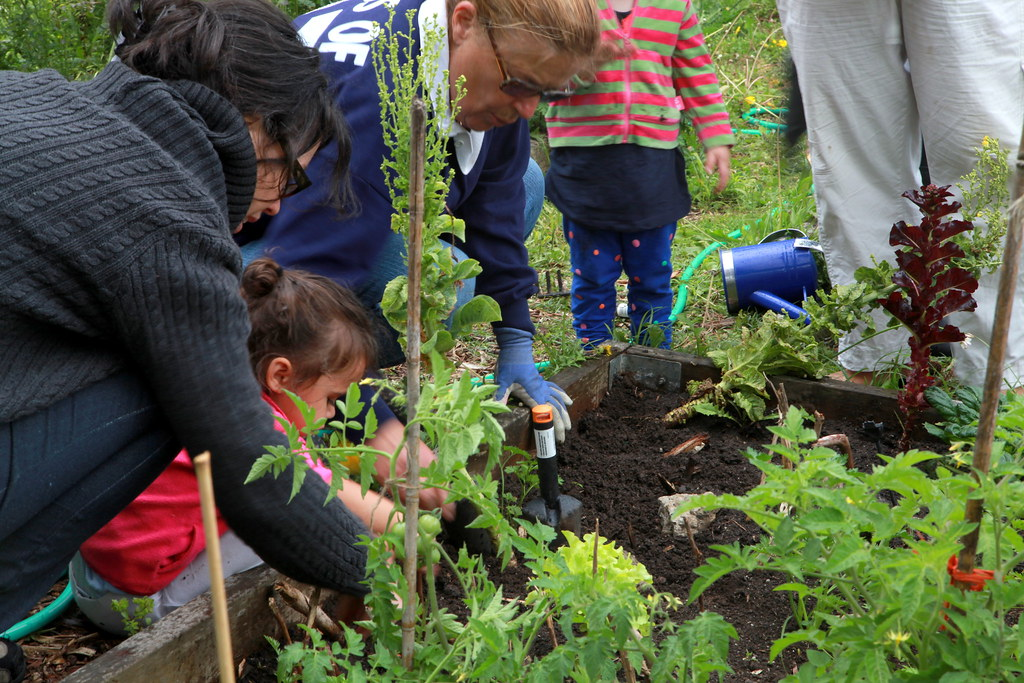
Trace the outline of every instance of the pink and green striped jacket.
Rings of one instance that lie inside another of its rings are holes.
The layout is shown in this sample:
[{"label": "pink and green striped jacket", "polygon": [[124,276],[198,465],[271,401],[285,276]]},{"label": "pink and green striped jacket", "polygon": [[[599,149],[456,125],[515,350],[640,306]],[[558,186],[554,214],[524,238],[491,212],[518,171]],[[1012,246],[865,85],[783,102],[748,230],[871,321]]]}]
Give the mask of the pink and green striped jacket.
[{"label": "pink and green striped jacket", "polygon": [[593,146],[628,143],[657,148],[672,148],[677,145],[682,109],[687,114],[705,148],[735,143],[712,61],[707,51],[698,18],[689,0],[638,0],[629,18],[621,25],[606,0],[598,0],[604,40],[613,42],[622,49],[624,56],[601,65],[594,82],[583,85],[570,97],[551,103],[546,119],[550,144],[554,147]]}]

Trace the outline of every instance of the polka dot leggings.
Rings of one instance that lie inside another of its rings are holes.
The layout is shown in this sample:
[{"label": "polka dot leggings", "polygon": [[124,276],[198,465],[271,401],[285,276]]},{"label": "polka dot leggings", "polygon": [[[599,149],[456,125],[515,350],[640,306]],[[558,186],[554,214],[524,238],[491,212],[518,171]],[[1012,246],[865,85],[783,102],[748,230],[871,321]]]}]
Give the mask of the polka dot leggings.
[{"label": "polka dot leggings", "polygon": [[573,275],[571,290],[571,306],[574,330],[584,348],[591,348],[611,340],[616,310],[616,282],[624,271],[628,279],[627,302],[633,340],[638,343],[668,348],[671,338],[671,325],[667,320],[672,308],[673,296],[671,285],[671,247],[677,224],[672,223],[653,229],[635,232],[623,232],[585,228],[567,219],[563,219],[563,230],[569,246]]}]

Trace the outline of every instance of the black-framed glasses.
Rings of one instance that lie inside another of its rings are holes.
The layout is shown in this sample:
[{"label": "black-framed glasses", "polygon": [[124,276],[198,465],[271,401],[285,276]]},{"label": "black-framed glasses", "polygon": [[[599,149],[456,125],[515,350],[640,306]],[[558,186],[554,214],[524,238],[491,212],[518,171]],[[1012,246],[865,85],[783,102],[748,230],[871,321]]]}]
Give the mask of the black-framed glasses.
[{"label": "black-framed glasses", "polygon": [[292,162],[291,172],[282,192],[281,198],[289,197],[297,193],[310,187],[312,183],[299,161],[296,160]]},{"label": "black-framed glasses", "polygon": [[525,98],[539,97],[542,102],[551,102],[565,98],[573,94],[572,88],[567,87],[561,90],[547,90],[531,82],[509,75],[501,58],[489,26],[485,28],[502,80],[498,87],[505,94],[515,98]]},{"label": "black-framed glasses", "polygon": [[[297,159],[291,163],[288,178],[279,196],[281,199],[292,196],[311,186],[312,182],[307,175],[304,169]],[[257,163],[270,163],[283,165],[287,163],[286,159],[274,158],[269,158],[265,159],[258,159]]]}]

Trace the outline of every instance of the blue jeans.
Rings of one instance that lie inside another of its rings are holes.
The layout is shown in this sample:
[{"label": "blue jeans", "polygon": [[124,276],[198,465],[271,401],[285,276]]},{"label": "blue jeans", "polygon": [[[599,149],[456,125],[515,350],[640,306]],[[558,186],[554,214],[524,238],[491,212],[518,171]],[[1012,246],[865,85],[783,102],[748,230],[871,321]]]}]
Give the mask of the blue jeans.
[{"label": "blue jeans", "polygon": [[97,383],[49,407],[13,422],[0,424],[0,632],[23,617],[60,577],[80,545],[140,494],[171,462],[181,448],[144,382],[132,373],[123,373]]}]

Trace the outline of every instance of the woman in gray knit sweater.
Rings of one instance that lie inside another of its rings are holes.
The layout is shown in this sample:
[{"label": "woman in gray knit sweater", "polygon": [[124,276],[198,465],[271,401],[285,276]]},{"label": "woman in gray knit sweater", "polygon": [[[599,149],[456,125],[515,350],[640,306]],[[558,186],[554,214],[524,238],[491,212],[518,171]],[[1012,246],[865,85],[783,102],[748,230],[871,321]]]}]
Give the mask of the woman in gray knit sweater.
[{"label": "woman in gray knit sweater", "polygon": [[[111,0],[107,13],[113,35],[120,36],[116,59],[90,82],[69,82],[51,70],[30,74],[0,71],[0,408],[0,632],[22,617],[58,578],[79,545],[141,492],[183,448],[194,454],[211,451],[217,504],[233,530],[271,565],[300,580],[361,596],[365,553],[356,540],[367,529],[335,499],[325,507],[326,483],[308,476],[300,493],[288,505],[290,478],[267,478],[242,486],[250,465],[267,444],[284,444],[249,366],[246,349],[248,317],[238,290],[242,261],[230,235],[245,222],[278,211],[280,199],[305,187],[304,166],[321,144],[338,146],[334,186],[344,188],[350,140],[318,67],[318,53],[302,45],[285,14],[262,0]],[[342,188],[331,200],[341,209],[348,202]]]}]

